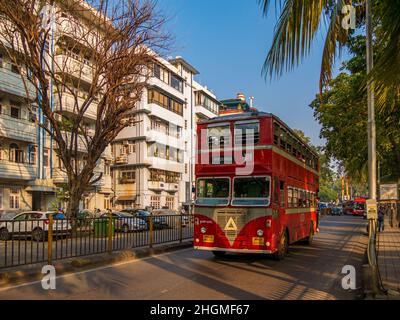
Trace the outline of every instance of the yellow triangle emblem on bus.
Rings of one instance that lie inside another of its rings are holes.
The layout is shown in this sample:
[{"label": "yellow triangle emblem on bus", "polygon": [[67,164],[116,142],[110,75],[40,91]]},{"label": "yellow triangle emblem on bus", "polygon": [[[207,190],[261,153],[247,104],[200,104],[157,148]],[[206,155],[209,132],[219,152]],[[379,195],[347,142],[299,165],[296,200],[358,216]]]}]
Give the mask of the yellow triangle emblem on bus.
[{"label": "yellow triangle emblem on bus", "polygon": [[237,226],[235,222],[232,217],[228,220],[228,221],[224,229],[226,231],[237,231]]}]

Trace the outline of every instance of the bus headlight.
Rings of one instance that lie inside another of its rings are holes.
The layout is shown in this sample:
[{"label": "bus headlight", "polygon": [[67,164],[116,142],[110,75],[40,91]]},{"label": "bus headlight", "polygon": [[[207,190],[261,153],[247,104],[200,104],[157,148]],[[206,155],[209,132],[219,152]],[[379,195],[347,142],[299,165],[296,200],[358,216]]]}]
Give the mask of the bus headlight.
[{"label": "bus headlight", "polygon": [[257,232],[257,235],[260,237],[262,237],[264,234],[263,230],[259,229]]},{"label": "bus headlight", "polygon": [[200,230],[202,234],[205,234],[207,230],[206,229],[205,227],[202,227]]}]

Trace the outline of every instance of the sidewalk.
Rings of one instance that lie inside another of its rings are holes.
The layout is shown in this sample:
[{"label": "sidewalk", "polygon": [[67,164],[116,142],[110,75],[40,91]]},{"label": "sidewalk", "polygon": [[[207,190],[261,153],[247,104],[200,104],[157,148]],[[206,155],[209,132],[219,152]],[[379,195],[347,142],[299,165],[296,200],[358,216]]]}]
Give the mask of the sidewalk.
[{"label": "sidewalk", "polygon": [[386,289],[396,291],[400,294],[400,228],[392,228],[386,223],[384,232],[378,233],[377,245],[378,253],[378,264],[383,284]]}]

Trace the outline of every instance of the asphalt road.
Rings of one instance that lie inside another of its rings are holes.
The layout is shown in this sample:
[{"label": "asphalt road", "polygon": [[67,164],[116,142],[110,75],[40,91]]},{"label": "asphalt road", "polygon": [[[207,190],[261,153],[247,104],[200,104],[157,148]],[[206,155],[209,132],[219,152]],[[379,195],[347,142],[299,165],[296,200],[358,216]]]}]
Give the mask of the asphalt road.
[{"label": "asphalt road", "polygon": [[299,244],[290,247],[290,255],[282,262],[275,261],[266,256],[250,255],[230,255],[216,259],[211,253],[188,249],[148,258],[57,277],[55,290],[43,290],[39,281],[13,287],[0,289],[0,299],[162,299],[193,299],[198,300],[221,299],[356,299],[359,293],[357,290],[349,292],[341,289],[342,269],[343,265],[355,265],[357,272],[357,286],[361,286],[361,267],[366,245],[365,222],[359,217],[342,216],[344,217],[325,217],[321,223],[320,232],[312,246]]}]

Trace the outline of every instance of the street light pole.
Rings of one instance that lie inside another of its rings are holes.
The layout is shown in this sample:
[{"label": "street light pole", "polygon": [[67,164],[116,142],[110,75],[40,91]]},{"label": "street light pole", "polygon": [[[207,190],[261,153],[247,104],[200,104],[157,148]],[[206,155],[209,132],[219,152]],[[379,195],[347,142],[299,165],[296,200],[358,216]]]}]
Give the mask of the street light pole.
[{"label": "street light pole", "polygon": [[[376,180],[377,176],[376,143],[376,135],[375,112],[375,101],[374,92],[373,81],[368,81],[368,88],[367,86],[368,94],[368,161],[369,179],[368,183],[369,191],[369,198],[373,200],[377,200],[377,189]],[[373,34],[371,7],[371,0],[366,0],[366,44],[367,50],[366,54],[367,60],[367,74],[369,75],[373,67],[374,62],[373,59],[373,53],[372,32]]]},{"label": "street light pole", "polygon": [[[377,170],[376,147],[376,134],[375,111],[375,106],[374,85],[373,80],[368,79],[367,89],[368,101],[367,100],[368,108],[368,169],[369,173],[368,178],[369,200],[370,201],[375,204],[375,212],[377,212],[376,204],[377,196]],[[380,290],[378,272],[378,265],[376,249],[377,213],[373,216],[369,216],[369,232],[368,257],[370,272],[370,280],[372,292],[375,296]],[[367,76],[370,75],[374,65],[373,54],[373,33],[371,0],[366,0],[366,42]],[[367,208],[368,212],[371,209]]]}]

